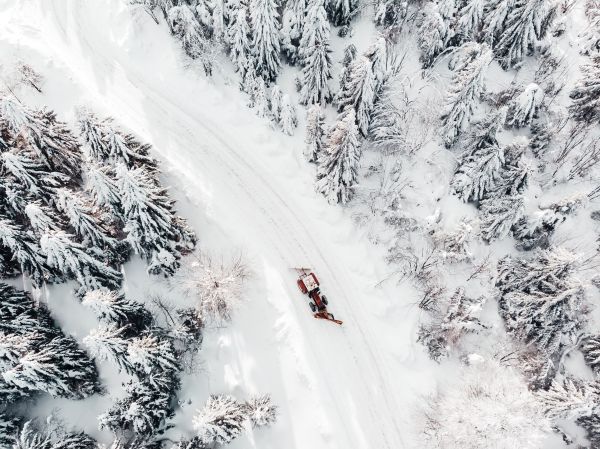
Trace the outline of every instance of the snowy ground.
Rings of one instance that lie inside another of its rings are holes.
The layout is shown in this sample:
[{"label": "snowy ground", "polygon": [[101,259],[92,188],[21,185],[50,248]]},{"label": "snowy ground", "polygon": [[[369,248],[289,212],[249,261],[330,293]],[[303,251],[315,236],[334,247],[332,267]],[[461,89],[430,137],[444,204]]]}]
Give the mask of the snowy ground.
[{"label": "snowy ground", "polygon": [[[414,304],[414,293],[407,287],[377,283],[389,273],[380,251],[359,235],[346,210],[330,206],[314,192],[312,172],[302,159],[302,136],[288,138],[274,131],[244,106],[245,99],[222,73],[209,81],[185,67],[176,42],[140,10],[132,21],[131,10],[119,0],[5,0],[0,2],[0,55],[3,61],[19,56],[47,76],[44,95],[26,99],[29,103],[46,104],[57,111],[62,119],[72,119],[74,106],[89,105],[101,115],[113,115],[118,122],[155,146],[156,155],[164,162],[165,182],[173,187],[179,211],[199,233],[199,247],[228,255],[241,250],[249,260],[254,275],[245,303],[230,327],[211,329],[205,339],[201,365],[196,374],[186,377],[180,399],[185,402],[177,412],[177,431],[191,431],[191,415],[211,393],[231,393],[243,400],[252,393],[270,392],[280,408],[279,422],[272,428],[245,435],[230,447],[291,448],[419,448],[412,421],[422,396],[435,387],[436,366],[414,340],[419,310]],[[335,316],[345,322],[342,327],[312,318],[307,302],[296,289],[292,266],[311,266],[319,275]],[[66,329],[81,339],[92,325],[74,299],[65,300],[67,286],[51,290],[48,302]],[[47,408],[59,406],[68,421],[98,435],[94,416],[108,408],[109,398],[95,399],[80,403],[47,403]],[[137,263],[126,267],[128,293],[138,298],[164,287],[147,277]]]}]

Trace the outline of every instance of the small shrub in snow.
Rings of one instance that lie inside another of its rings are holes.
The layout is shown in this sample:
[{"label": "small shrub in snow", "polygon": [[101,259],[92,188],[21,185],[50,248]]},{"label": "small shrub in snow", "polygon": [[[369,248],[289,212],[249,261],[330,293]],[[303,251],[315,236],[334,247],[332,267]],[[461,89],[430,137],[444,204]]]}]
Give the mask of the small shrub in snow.
[{"label": "small shrub in snow", "polygon": [[317,162],[325,145],[325,137],[326,133],[325,126],[325,121],[322,109],[318,103],[310,107],[307,112],[307,121],[304,154],[306,158],[309,162]]},{"label": "small shrub in snow", "polygon": [[189,297],[195,299],[197,309],[202,319],[221,321],[230,321],[234,310],[241,300],[244,282],[250,275],[248,268],[240,255],[227,261],[217,260],[208,254],[203,253],[194,257],[188,258],[176,276],[177,286]]},{"label": "small shrub in snow", "polygon": [[269,425],[275,422],[277,415],[277,407],[272,404],[271,397],[266,394],[261,396],[256,396],[246,402],[245,406],[246,408],[246,412],[253,426],[260,427]]},{"label": "small shrub in snow", "polygon": [[198,436],[204,443],[209,444],[215,443],[220,444],[227,444],[240,435],[244,427],[244,423],[248,417],[246,407],[238,402],[230,396],[224,395],[211,395],[207,401],[203,409],[198,411],[193,420],[193,424]]},{"label": "small shrub in snow", "polygon": [[543,93],[538,85],[534,83],[532,83],[525,87],[523,92],[516,97],[510,105],[508,111],[506,121],[507,126],[512,127],[522,127],[530,125],[537,116],[538,109],[539,109]]}]

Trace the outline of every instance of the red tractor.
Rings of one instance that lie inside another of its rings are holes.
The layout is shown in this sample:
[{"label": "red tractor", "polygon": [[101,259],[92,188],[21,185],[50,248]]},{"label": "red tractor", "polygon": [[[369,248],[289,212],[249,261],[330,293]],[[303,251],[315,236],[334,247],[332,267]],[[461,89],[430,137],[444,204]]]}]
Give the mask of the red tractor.
[{"label": "red tractor", "polygon": [[315,318],[329,320],[341,325],[342,321],[335,319],[333,315],[327,311],[328,300],[325,295],[321,294],[319,281],[315,274],[310,269],[304,268],[296,268],[299,275],[297,282],[297,284],[301,292],[309,297],[309,306]]}]

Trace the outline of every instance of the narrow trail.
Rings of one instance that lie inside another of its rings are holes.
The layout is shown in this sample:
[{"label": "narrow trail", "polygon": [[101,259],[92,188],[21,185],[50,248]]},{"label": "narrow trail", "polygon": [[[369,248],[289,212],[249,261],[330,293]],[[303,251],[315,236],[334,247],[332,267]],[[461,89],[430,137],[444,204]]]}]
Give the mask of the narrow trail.
[{"label": "narrow trail", "polygon": [[[78,82],[100,99],[128,127],[145,137],[153,138],[148,124],[163,124],[163,138],[171,143],[167,151],[156,145],[157,150],[193,190],[202,191],[195,173],[206,175],[221,195],[230,197],[239,204],[238,217],[253,229],[252,235],[263,237],[256,245],[280,264],[279,277],[290,284],[285,301],[290,301],[295,320],[301,328],[316,363],[310,368],[316,375],[323,400],[337,416],[332,418],[335,448],[380,448],[395,449],[406,447],[402,429],[407,424],[399,422],[400,400],[391,385],[395,380],[370,326],[376,325],[375,321],[365,321],[368,306],[353,294],[359,290],[348,266],[333,255],[332,244],[324,239],[309,211],[303,210],[272,183],[260,162],[252,159],[252,154],[234,133],[219,123],[195,102],[185,101],[187,92],[180,92],[176,85],[159,80],[129,61],[126,54],[112,38],[110,30],[100,29],[85,2],[74,0],[50,0],[41,7],[46,10],[44,39],[34,44],[42,49],[46,46],[71,69]],[[345,322],[341,328],[312,319],[305,302],[299,300],[289,268],[300,263],[311,265],[325,282],[328,296],[334,299],[331,310]],[[348,404],[354,404],[356,417],[349,423]],[[310,344],[316,332],[323,335],[318,344]]]}]

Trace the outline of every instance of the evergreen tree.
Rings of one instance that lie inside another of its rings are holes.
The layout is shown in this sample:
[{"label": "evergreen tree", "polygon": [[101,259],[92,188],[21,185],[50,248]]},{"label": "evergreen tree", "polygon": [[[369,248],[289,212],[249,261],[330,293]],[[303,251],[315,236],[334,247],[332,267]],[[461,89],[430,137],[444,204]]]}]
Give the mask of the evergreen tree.
[{"label": "evergreen tree", "polygon": [[393,93],[390,88],[390,83],[385,83],[381,91],[373,109],[370,120],[368,136],[374,146],[383,150],[391,152],[397,152],[404,148],[406,143],[402,117],[398,107],[392,102]]},{"label": "evergreen tree", "polygon": [[542,94],[540,87],[536,83],[531,83],[525,88],[523,92],[516,97],[510,105],[507,114],[507,126],[514,127],[522,127],[530,125],[537,116],[537,113],[540,106]]},{"label": "evergreen tree", "polygon": [[472,0],[465,2],[464,6],[458,11],[457,20],[456,31],[459,36],[459,41],[464,42],[474,40],[478,37],[484,21],[484,10],[487,3],[483,0]]},{"label": "evergreen tree", "polygon": [[358,127],[362,134],[367,135],[370,117],[374,105],[377,82],[372,69],[372,64],[368,57],[362,56],[354,61],[348,68],[348,75],[347,82],[341,87],[336,100],[338,107],[338,111],[344,111],[350,108],[354,109]]},{"label": "evergreen tree", "polygon": [[51,111],[43,109],[35,111],[4,96],[0,101],[0,117],[13,137],[19,136],[27,141],[28,147],[39,161],[52,171],[60,172],[77,179],[80,173],[82,159],[79,145],[76,139],[64,123],[57,120],[55,114]]},{"label": "evergreen tree", "polygon": [[302,66],[302,87],[300,93],[300,104],[322,103],[331,101],[331,94],[327,80],[331,78],[330,37],[330,31],[323,0],[311,0],[309,6],[299,51],[299,55]]},{"label": "evergreen tree", "polygon": [[374,21],[376,26],[392,30],[400,26],[401,20],[405,18],[407,14],[407,2],[400,0],[378,0],[375,4],[375,8]]},{"label": "evergreen tree", "polygon": [[251,33],[248,12],[248,8],[244,2],[240,2],[239,7],[234,11],[232,21],[228,30],[230,46],[230,57],[234,65],[236,71],[241,72],[243,78],[248,63],[251,51]]},{"label": "evergreen tree", "polygon": [[418,21],[418,45],[421,51],[420,60],[424,69],[431,67],[437,57],[448,45],[453,35],[453,33],[441,12],[438,3],[431,1],[425,4]]},{"label": "evergreen tree", "polygon": [[451,183],[454,192],[464,201],[478,201],[484,199],[492,191],[496,190],[501,177],[504,163],[504,150],[496,144],[488,147],[479,148],[474,151],[467,151],[460,161]]},{"label": "evergreen tree", "polygon": [[73,338],[56,337],[37,348],[32,348],[19,357],[17,364],[4,371],[2,375],[4,381],[24,390],[34,392],[38,391],[47,393],[54,397],[81,398],[89,396],[97,391],[98,374],[94,364],[83,351],[79,349]]},{"label": "evergreen tree", "polygon": [[122,218],[122,203],[115,177],[114,172],[110,166],[92,162],[87,164],[84,171],[85,179],[84,189],[89,195],[92,200],[94,205],[99,208],[103,208],[111,212],[114,217]]},{"label": "evergreen tree", "polygon": [[596,374],[600,372],[600,335],[590,335],[583,339],[580,344],[580,349],[583,354],[585,362],[589,366],[593,369]]},{"label": "evergreen tree", "polygon": [[267,92],[267,88],[265,82],[263,78],[257,78],[256,81],[254,105],[256,108],[256,113],[258,117],[269,117],[270,113],[269,106],[269,101]]},{"label": "evergreen tree", "polygon": [[15,436],[17,435],[21,419],[9,415],[4,413],[0,413],[0,446],[10,448],[11,444],[15,442]]},{"label": "evergreen tree", "polygon": [[83,343],[88,347],[91,356],[101,362],[109,360],[115,363],[120,369],[128,374],[134,374],[136,371],[132,362],[129,358],[127,350],[129,343],[127,339],[127,327],[119,328],[114,325],[102,325],[97,328],[92,330],[89,335],[84,338]]},{"label": "evergreen tree", "polygon": [[309,162],[317,162],[325,145],[325,121],[322,108],[317,104],[311,106],[307,112],[307,120],[304,155]]},{"label": "evergreen tree", "polygon": [[491,50],[484,44],[469,43],[464,45],[461,50],[461,54],[457,63],[446,101],[445,111],[441,116],[443,127],[442,132],[445,145],[450,148],[457,140],[459,134],[469,122],[475,107],[475,102],[481,95],[484,87],[483,82],[486,69],[492,58]]},{"label": "evergreen tree", "polygon": [[172,274],[178,266],[181,253],[188,253],[195,246],[195,237],[183,222],[174,215],[173,208],[173,203],[168,197],[165,189],[158,186],[156,182],[145,169],[141,168],[128,169],[121,164],[117,169],[117,183],[119,187],[122,202],[127,240],[134,250],[150,263],[148,271],[152,273],[164,272],[166,274]]},{"label": "evergreen tree", "polygon": [[304,38],[303,32],[307,22],[306,13],[307,15],[307,4],[306,0],[291,0],[286,3],[283,13],[281,35],[281,41],[282,49],[290,64],[295,65],[298,60],[299,53],[302,48],[301,42]]},{"label": "evergreen tree", "polygon": [[279,85],[276,84],[271,88],[269,102],[269,107],[270,113],[273,119],[277,124],[281,120],[282,104],[283,95]]},{"label": "evergreen tree", "polygon": [[502,294],[499,302],[501,315],[505,321],[508,331],[525,342],[533,344],[554,362],[558,360],[569,342],[574,342],[584,323],[589,309],[586,304],[584,289],[573,277],[573,272],[577,267],[578,261],[576,255],[561,249],[540,251],[533,259],[516,259],[508,256],[499,261],[496,284]]},{"label": "evergreen tree", "polygon": [[482,200],[480,204],[481,216],[481,235],[484,240],[488,242],[506,237],[510,232],[512,227],[521,219],[524,213],[524,198],[520,195],[496,197]]},{"label": "evergreen tree", "polygon": [[297,115],[296,110],[289,97],[286,93],[282,99],[282,104],[279,124],[280,124],[282,131],[286,134],[291,136],[294,132],[294,130],[297,126]]},{"label": "evergreen tree", "polygon": [[190,7],[184,3],[180,5],[172,7],[168,13],[168,18],[171,31],[180,41],[183,48],[187,55],[193,59],[197,59],[201,62],[206,75],[210,76],[212,74],[213,60],[212,47],[218,45],[210,39],[210,33],[214,30],[210,29],[208,33],[203,29],[202,25]]},{"label": "evergreen tree", "polygon": [[344,204],[351,199],[357,179],[357,173],[360,154],[360,137],[356,123],[354,109],[349,109],[337,122],[327,139],[327,145],[319,159],[318,176],[316,187],[329,201]]},{"label": "evergreen tree", "polygon": [[44,258],[36,241],[31,235],[12,221],[4,217],[0,216],[0,257],[11,264],[12,270],[3,272],[1,276],[11,276],[18,273],[24,273],[31,277],[34,283],[39,286],[50,276],[50,271],[45,263]]},{"label": "evergreen tree", "polygon": [[39,201],[32,201],[25,206],[24,213],[27,218],[30,227],[38,237],[40,236],[49,230],[54,231],[58,231],[65,228],[66,226],[62,217],[49,207],[45,206]]},{"label": "evergreen tree", "polygon": [[74,278],[81,286],[77,294],[83,295],[86,291],[106,288],[111,289],[119,289],[122,279],[122,274],[99,261],[86,253],[84,245],[74,242],[72,236],[62,231],[49,231],[40,238],[41,253],[45,256],[47,265],[62,274],[64,280]]},{"label": "evergreen tree", "polygon": [[572,103],[569,107],[570,114],[575,120],[590,123],[595,123],[600,122],[600,55],[596,55],[592,57],[590,62],[581,66],[582,77],[576,84],[570,94],[570,98],[572,99]]},{"label": "evergreen tree", "polygon": [[585,11],[589,24],[580,35],[583,41],[581,53],[586,55],[590,55],[595,53],[600,52],[600,1],[596,0],[587,0],[585,4]]},{"label": "evergreen tree", "polygon": [[281,67],[279,56],[280,49],[279,34],[280,27],[276,1],[274,0],[251,0],[250,10],[252,25],[253,42],[252,46],[256,73],[268,82],[274,81],[279,73]]},{"label": "evergreen tree", "polygon": [[239,404],[235,399],[230,396],[222,395],[211,395],[202,410],[199,410],[193,421],[194,427],[199,437],[205,444],[209,445],[214,443],[221,444],[227,444],[240,435],[243,429],[243,424],[247,417],[246,409],[243,404]]},{"label": "evergreen tree", "polygon": [[546,34],[555,17],[557,5],[546,0],[517,0],[512,2],[500,1],[495,4],[495,8],[502,8],[501,12],[493,12],[491,18],[498,19],[497,15],[505,17],[502,21],[493,24],[500,29],[490,31],[494,34],[494,40],[492,46],[496,55],[505,69],[515,66],[521,62],[524,57],[533,53],[536,45]]},{"label": "evergreen tree", "polygon": [[171,373],[177,371],[178,365],[174,349],[170,341],[163,338],[161,339],[156,335],[149,333],[131,340],[127,348],[128,358],[140,373],[144,373],[149,374],[155,372]]},{"label": "evergreen tree", "polygon": [[329,0],[326,6],[327,12],[330,20],[333,25],[339,27],[347,27],[354,16],[358,8],[358,0]]},{"label": "evergreen tree", "polygon": [[470,156],[480,149],[499,145],[497,135],[503,128],[506,118],[507,107],[503,107],[489,113],[481,119],[474,122],[469,128],[468,132],[465,136],[464,141],[461,146],[465,148],[465,154]]},{"label": "evergreen tree", "polygon": [[136,335],[150,327],[153,321],[152,315],[142,304],[126,299],[122,292],[99,290],[86,292],[81,303],[85,306],[93,310],[99,320],[108,325],[114,325],[119,328],[125,328],[132,331]]}]

